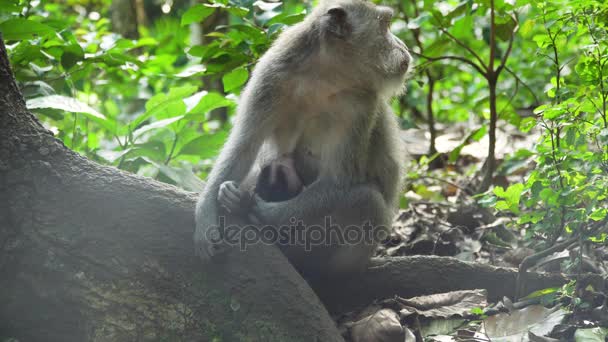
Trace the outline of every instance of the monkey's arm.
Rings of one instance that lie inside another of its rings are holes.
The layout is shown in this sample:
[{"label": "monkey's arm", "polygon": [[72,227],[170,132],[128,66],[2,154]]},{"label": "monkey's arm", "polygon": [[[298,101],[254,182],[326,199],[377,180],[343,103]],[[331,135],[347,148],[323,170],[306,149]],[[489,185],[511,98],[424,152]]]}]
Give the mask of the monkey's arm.
[{"label": "monkey's arm", "polygon": [[277,115],[268,101],[266,92],[258,91],[254,93],[248,89],[262,87],[253,79],[250,87],[244,91],[235,124],[224,146],[217,159],[196,205],[195,217],[196,225],[194,237],[196,252],[203,260],[207,260],[213,256],[218,245],[214,243],[219,236],[218,226],[217,228],[219,207],[217,197],[221,184],[227,181],[241,182],[245,177],[250,169],[264,140],[272,131],[277,120]]}]

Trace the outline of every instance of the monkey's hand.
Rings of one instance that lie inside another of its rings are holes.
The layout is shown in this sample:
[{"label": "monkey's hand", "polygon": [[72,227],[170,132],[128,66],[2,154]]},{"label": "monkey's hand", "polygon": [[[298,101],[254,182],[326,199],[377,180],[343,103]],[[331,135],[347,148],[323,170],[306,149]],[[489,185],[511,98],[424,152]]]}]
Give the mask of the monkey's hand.
[{"label": "monkey's hand", "polygon": [[232,181],[227,181],[222,183],[218,194],[218,200],[219,204],[223,207],[230,213],[238,213],[243,211],[242,202],[244,194],[242,192],[239,188],[239,186],[236,182]]}]

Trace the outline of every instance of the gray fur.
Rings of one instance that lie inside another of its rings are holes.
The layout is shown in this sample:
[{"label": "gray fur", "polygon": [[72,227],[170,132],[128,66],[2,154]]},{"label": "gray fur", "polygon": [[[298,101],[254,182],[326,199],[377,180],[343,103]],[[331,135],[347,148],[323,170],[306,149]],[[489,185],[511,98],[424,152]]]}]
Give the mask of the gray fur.
[{"label": "gray fur", "polygon": [[[410,57],[404,44],[387,30],[386,21],[393,11],[362,0],[327,0],[320,3],[304,21],[284,31],[259,62],[242,94],[234,127],[215,164],[197,204],[195,242],[198,255],[204,260],[210,259],[216,252],[206,235],[217,222],[219,213],[218,194],[224,182],[240,183],[259,166],[282,155],[293,153],[298,171],[308,186],[295,198],[282,202],[264,202],[258,198],[252,206],[252,218],[266,224],[280,225],[288,222],[291,217],[304,220],[305,224],[320,223],[328,215],[341,226],[360,225],[366,220],[376,225],[390,226],[401,186],[400,178],[404,155],[401,149],[396,120],[390,109],[389,99],[403,89],[404,79],[410,64]],[[284,251],[297,266],[325,268],[329,272],[349,272],[364,268],[374,249],[373,245],[359,246],[330,246],[309,253],[297,248],[283,247]],[[345,37],[336,35],[329,9],[337,7],[344,9],[349,26]],[[235,186],[224,186],[222,190],[239,188]]]}]

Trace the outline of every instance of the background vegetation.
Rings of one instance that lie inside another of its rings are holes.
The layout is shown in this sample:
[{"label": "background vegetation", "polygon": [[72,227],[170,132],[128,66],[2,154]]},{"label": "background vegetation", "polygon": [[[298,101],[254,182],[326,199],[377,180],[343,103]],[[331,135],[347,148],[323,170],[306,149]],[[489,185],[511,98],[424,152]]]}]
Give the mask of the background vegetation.
[{"label": "background vegetation", "polygon": [[[387,0],[381,2],[396,10],[391,30],[408,44],[417,62],[407,94],[392,103],[403,128],[415,158],[408,167],[408,185],[401,204],[405,209],[413,201],[457,202],[467,195],[508,221],[523,237],[520,244],[544,251],[559,241],[601,245],[606,240],[605,223],[608,210],[608,3],[602,0],[523,1],[519,0]],[[238,96],[254,65],[284,27],[302,20],[313,4],[308,1],[211,0],[204,3],[179,0],[70,0],[58,1],[0,0],[0,31],[8,45],[12,66],[26,97],[28,106],[67,146],[93,160],[192,190],[199,189],[198,179],[205,177],[229,130]],[[574,269],[582,266],[582,248],[569,265]],[[477,153],[464,153],[473,145]]]}]

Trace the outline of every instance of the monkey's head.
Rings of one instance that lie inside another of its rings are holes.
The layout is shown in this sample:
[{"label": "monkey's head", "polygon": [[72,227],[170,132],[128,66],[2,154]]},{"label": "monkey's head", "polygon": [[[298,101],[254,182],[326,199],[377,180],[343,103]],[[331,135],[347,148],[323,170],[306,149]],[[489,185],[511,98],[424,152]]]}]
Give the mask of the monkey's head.
[{"label": "monkey's head", "polygon": [[405,44],[390,31],[390,24],[393,12],[390,8],[376,5],[370,2],[362,0],[323,0],[314,11],[311,19],[317,22],[320,33],[320,57],[325,59],[322,64],[330,63],[338,75],[342,69],[344,76],[357,83],[372,87],[383,95],[392,96],[404,89],[404,82],[411,63],[411,57]]}]

